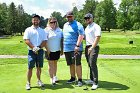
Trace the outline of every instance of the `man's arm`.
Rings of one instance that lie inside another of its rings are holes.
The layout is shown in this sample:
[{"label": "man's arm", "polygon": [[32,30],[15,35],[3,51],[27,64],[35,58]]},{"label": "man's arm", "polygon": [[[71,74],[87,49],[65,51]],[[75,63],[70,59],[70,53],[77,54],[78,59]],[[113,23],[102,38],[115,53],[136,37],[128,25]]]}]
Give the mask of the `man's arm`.
[{"label": "man's arm", "polygon": [[92,45],[92,48],[95,48],[97,45],[99,41],[101,36],[97,36],[95,39],[95,40]]},{"label": "man's arm", "polygon": [[78,38],[77,43],[75,49],[76,54],[79,50],[80,44],[81,44],[84,37],[84,35],[79,35]]},{"label": "man's arm", "polygon": [[46,47],[47,42],[46,44],[47,40],[46,40],[42,41],[43,42],[39,45],[39,49],[40,48]]},{"label": "man's arm", "polygon": [[32,45],[29,39],[25,39],[25,42],[32,50],[34,46]]},{"label": "man's arm", "polygon": [[61,45],[61,55],[63,55],[63,39],[62,37],[60,45],[61,43],[60,47]]},{"label": "man's arm", "polygon": [[75,45],[80,46],[81,42],[83,41],[84,35],[79,35],[78,38],[77,44]]},{"label": "man's arm", "polygon": [[92,50],[93,49],[96,47],[99,41],[101,36],[96,36],[95,40],[92,45],[88,50],[88,53],[89,55]]}]

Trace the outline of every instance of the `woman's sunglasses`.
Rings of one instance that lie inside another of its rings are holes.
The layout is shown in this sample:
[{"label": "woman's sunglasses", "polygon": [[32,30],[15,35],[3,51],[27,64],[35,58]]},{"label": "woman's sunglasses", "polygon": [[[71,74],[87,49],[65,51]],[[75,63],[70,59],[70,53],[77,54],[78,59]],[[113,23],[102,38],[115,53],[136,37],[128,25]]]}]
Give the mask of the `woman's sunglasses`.
[{"label": "woman's sunglasses", "polygon": [[51,24],[56,23],[56,21],[52,21],[52,22],[49,23]]}]

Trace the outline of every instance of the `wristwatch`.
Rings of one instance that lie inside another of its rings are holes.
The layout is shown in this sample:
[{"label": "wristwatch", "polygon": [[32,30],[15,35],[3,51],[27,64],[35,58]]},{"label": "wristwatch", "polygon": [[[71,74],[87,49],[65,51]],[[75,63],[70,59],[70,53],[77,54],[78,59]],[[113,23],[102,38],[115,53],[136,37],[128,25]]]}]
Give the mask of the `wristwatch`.
[{"label": "wristwatch", "polygon": [[36,46],[40,48],[42,47],[40,46]]}]

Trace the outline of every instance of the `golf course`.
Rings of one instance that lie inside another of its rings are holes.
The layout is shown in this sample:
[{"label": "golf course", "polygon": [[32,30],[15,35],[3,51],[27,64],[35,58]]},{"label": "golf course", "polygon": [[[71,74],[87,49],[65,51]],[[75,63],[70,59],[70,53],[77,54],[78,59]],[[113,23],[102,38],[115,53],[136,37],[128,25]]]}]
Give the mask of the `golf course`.
[{"label": "golf course", "polygon": [[[96,90],[91,90],[91,85],[85,85],[85,84],[81,87],[76,87],[74,83],[72,84],[66,84],[67,81],[70,77],[69,71],[69,67],[66,64],[65,58],[61,58],[58,62],[58,68],[57,77],[59,78],[59,82],[53,87],[50,83],[50,78],[48,72],[48,63],[46,59],[44,59],[44,66],[42,70],[42,74],[41,78],[45,85],[45,88],[41,88],[37,86],[37,80],[35,72],[36,68],[34,68],[31,83],[31,90],[27,90],[25,89],[26,81],[26,73],[28,64],[27,63],[27,58],[1,58],[0,61],[0,93],[95,93],[138,93],[139,91],[140,83],[139,79],[140,77],[139,73],[140,71],[140,67],[139,69],[140,64],[139,59],[103,59],[99,58],[98,60],[99,80],[99,88]],[[120,30],[111,30],[111,32],[102,32],[102,36],[100,42],[100,54],[105,55],[140,55],[140,36],[139,31],[128,31],[124,32]],[[0,55],[21,55],[26,56],[28,51],[27,52],[27,47],[23,40],[23,36],[7,36],[9,37],[0,38]],[[87,63],[84,56],[82,60],[82,73],[83,81],[87,80],[88,68]],[[133,44],[130,44],[130,41],[133,41]],[[88,88],[88,91],[83,89]],[[85,47],[85,40],[84,42],[83,41]],[[83,54],[84,55],[84,51]]]}]

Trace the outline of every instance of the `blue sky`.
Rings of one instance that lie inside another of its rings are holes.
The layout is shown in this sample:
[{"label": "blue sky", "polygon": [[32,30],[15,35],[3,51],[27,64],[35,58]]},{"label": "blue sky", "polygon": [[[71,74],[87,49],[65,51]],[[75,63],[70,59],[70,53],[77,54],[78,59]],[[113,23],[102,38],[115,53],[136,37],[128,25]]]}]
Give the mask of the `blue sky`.
[{"label": "blue sky", "polygon": [[[73,5],[75,5],[79,8],[77,9],[81,9],[83,4],[85,4],[85,0],[0,0],[0,3],[6,3],[8,5],[12,2],[14,2],[16,6],[20,4],[22,4],[26,13],[32,14],[34,13],[39,14],[39,15],[44,17],[45,18],[51,17],[50,16],[53,11],[61,12],[62,16],[66,14],[66,12],[72,10]],[[117,8],[119,4],[120,4],[121,0],[113,0],[116,5],[117,3]],[[100,1],[102,0],[97,0]]]}]

